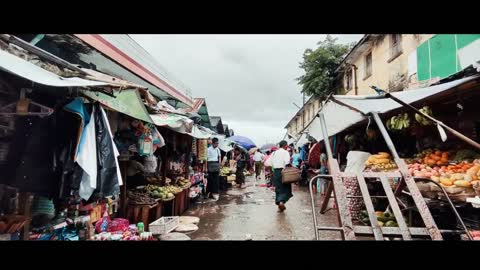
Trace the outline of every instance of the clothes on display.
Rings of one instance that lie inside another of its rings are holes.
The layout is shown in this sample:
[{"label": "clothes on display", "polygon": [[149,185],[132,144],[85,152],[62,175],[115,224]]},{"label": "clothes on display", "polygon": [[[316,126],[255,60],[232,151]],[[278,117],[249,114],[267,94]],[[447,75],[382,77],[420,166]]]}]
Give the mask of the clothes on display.
[{"label": "clothes on display", "polygon": [[207,154],[208,144],[208,140],[197,140],[197,148],[198,152],[197,157],[198,155],[198,160],[203,161],[207,161]]}]

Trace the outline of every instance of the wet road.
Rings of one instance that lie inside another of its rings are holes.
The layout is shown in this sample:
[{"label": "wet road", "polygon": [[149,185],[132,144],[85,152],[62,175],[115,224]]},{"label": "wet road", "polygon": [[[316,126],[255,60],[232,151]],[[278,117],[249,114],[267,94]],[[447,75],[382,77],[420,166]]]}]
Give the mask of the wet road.
[{"label": "wet road", "polygon": [[[209,202],[202,204],[195,204],[183,215],[200,217],[199,230],[189,235],[194,240],[246,240],[250,239],[255,240],[314,240],[313,221],[309,194],[307,188],[294,186],[293,192],[294,196],[286,203],[287,211],[278,214],[274,200],[275,196],[274,191],[258,185],[264,181],[258,181],[254,186],[254,178],[250,176],[247,180],[247,187],[243,189],[233,188],[222,194],[218,202]],[[337,219],[334,209],[318,217],[319,226],[337,226]],[[322,240],[340,240],[340,234],[336,232],[320,232]],[[321,202],[319,194],[316,201]]]}]

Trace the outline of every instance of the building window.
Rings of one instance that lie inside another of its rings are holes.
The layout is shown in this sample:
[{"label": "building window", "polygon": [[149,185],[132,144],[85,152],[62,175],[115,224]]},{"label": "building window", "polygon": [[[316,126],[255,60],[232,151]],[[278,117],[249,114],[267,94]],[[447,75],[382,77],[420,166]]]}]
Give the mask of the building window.
[{"label": "building window", "polygon": [[393,34],[391,35],[390,46],[390,57],[388,62],[390,62],[392,61],[402,53],[401,40],[401,34]]},{"label": "building window", "polygon": [[365,72],[364,79],[366,79],[372,75],[372,52],[369,52],[365,57],[365,66],[364,68]]},{"label": "building window", "polygon": [[352,88],[353,81],[352,70],[350,67],[347,71],[346,76],[346,90],[351,90]]}]

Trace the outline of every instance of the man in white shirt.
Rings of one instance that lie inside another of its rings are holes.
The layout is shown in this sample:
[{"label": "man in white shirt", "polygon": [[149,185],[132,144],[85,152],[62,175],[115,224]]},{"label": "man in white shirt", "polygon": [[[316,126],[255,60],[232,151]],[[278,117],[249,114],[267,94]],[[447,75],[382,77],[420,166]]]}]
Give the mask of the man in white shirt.
[{"label": "man in white shirt", "polygon": [[261,173],[263,162],[262,163],[264,155],[261,153],[259,149],[258,148],[253,157],[255,164],[255,168],[256,178],[258,179]]},{"label": "man in white shirt", "polygon": [[219,200],[219,178],[221,158],[221,153],[218,147],[219,143],[217,138],[212,138],[212,144],[209,148],[208,146],[207,155],[208,179],[207,186],[207,193],[215,200]]},{"label": "man in white shirt", "polygon": [[278,207],[279,211],[282,212],[286,209],[285,204],[293,195],[292,190],[291,184],[282,184],[282,171],[285,167],[290,166],[291,160],[290,154],[287,150],[289,145],[284,140],[280,142],[280,149],[274,152],[271,157],[267,161],[268,165],[270,165],[273,169],[273,183],[275,187],[275,191],[276,195],[275,202]]}]

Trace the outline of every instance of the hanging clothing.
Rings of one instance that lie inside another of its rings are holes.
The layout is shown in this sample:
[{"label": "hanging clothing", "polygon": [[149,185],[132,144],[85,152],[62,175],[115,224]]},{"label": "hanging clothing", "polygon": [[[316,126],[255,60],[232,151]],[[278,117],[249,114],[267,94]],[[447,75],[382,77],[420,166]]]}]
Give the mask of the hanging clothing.
[{"label": "hanging clothing", "polygon": [[119,177],[120,177],[117,158],[116,148],[114,145],[109,129],[108,122],[100,105],[96,102],[95,107],[95,125],[96,135],[98,168],[97,181],[97,186],[95,192],[92,197],[97,198],[103,198],[108,196],[117,195],[120,193],[119,182]]},{"label": "hanging clothing", "polygon": [[79,191],[80,197],[84,199],[84,200],[88,200],[93,193],[97,185],[97,174],[98,170],[97,165],[97,148],[96,143],[95,120],[95,108],[94,106],[90,117],[88,123],[86,123],[80,144],[78,148],[78,152],[76,161],[83,170],[84,170]]},{"label": "hanging clothing", "polygon": [[308,158],[308,163],[310,168],[317,169],[320,167],[320,161],[321,147],[320,143],[316,143],[310,150],[310,152]]}]

